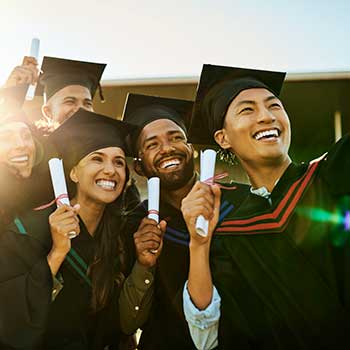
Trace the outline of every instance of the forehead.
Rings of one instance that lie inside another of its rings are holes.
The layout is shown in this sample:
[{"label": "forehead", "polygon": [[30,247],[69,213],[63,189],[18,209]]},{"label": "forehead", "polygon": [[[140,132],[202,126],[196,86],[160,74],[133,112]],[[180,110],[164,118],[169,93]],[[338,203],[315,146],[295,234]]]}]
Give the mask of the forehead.
[{"label": "forehead", "polygon": [[277,98],[272,92],[264,88],[250,88],[252,89],[247,89],[242,91],[236,96],[232,102],[232,104],[236,104],[243,101],[258,101],[263,100],[271,96],[273,96]]},{"label": "forehead", "polygon": [[67,97],[73,97],[81,99],[92,99],[92,97],[90,91],[87,87],[80,85],[68,85],[56,92],[49,100],[50,101],[54,101],[57,99],[63,99]]},{"label": "forehead", "polygon": [[24,130],[29,130],[28,126],[25,123],[21,122],[9,122],[11,123],[0,124],[0,133],[13,132],[20,132]]},{"label": "forehead", "polygon": [[139,142],[141,143],[150,138],[155,137],[161,137],[166,135],[171,132],[180,132],[185,135],[185,133],[183,129],[173,121],[168,119],[158,119],[146,125],[142,130],[139,137]]},{"label": "forehead", "polygon": [[99,149],[90,153],[88,156],[94,154],[94,153],[98,153],[103,155],[107,157],[125,157],[125,153],[123,149],[119,147],[106,147],[108,148]]}]

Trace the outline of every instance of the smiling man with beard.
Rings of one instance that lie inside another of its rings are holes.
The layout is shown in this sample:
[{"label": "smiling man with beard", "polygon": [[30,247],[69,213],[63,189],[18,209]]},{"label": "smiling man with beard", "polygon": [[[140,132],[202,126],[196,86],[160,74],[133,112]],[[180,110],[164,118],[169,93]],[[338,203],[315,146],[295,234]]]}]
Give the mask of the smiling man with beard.
[{"label": "smiling man with beard", "polygon": [[[152,239],[152,235],[162,235],[162,241],[160,245],[155,242],[154,248],[146,253],[143,259],[148,261],[149,271],[156,277],[151,280],[142,276],[133,279],[129,277],[126,283],[129,287],[134,284],[134,292],[129,294],[129,298],[134,301],[135,309],[130,311],[130,323],[122,325],[125,333],[132,333],[135,327],[135,320],[140,309],[146,307],[144,294],[153,292],[153,305],[147,321],[142,327],[142,334],[138,349],[194,349],[196,345],[192,341],[184,316],[183,305],[183,290],[188,274],[190,261],[189,250],[190,235],[180,209],[182,201],[195,185],[198,176],[194,168],[194,149],[187,139],[187,122],[192,110],[193,103],[190,101],[149,96],[130,94],[128,98],[124,113],[124,120],[138,127],[132,135],[131,140],[135,161],[135,169],[137,173],[148,178],[155,176],[160,178],[160,225],[153,220],[147,218],[147,201],[143,202],[132,214],[129,221],[129,232],[134,235],[135,246],[139,245]],[[133,304],[120,299],[120,307]],[[163,233],[165,224],[166,220],[166,229]],[[152,288],[146,289],[151,284]]]}]

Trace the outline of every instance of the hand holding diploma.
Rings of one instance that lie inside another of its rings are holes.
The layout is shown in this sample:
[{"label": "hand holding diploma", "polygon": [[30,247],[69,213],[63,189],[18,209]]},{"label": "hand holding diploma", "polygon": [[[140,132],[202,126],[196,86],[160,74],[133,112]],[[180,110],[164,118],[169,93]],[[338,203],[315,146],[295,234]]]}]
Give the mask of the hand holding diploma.
[{"label": "hand holding diploma", "polygon": [[[31,44],[30,52],[29,57],[25,57],[23,64],[26,64],[28,67],[30,64],[30,58],[34,59],[35,65],[35,69],[37,64],[39,56],[40,40],[37,38],[33,38]],[[31,84],[28,89],[26,97],[26,100],[33,100],[33,99],[35,95],[35,83],[37,79],[37,74],[32,81]]]},{"label": "hand holding diploma", "polygon": [[158,177],[153,177],[149,179],[148,180],[148,218],[152,219],[159,223],[159,201],[160,185],[160,181]]},{"label": "hand holding diploma", "polygon": [[[68,197],[68,193],[66,184],[64,172],[62,160],[57,158],[53,158],[49,160],[49,166],[52,183],[56,200],[57,207],[63,206],[61,205],[66,205],[70,206],[70,202]],[[68,238],[73,238],[77,236],[77,232],[73,230],[67,233]]]},{"label": "hand holding diploma", "polygon": [[[204,182],[208,180],[213,179],[215,170],[216,153],[214,150],[208,149],[201,152],[200,167],[200,182]],[[196,224],[196,230],[197,234],[204,237],[208,235],[208,231],[209,221],[205,219],[201,214],[197,219]]]},{"label": "hand holding diploma", "polygon": [[[153,177],[147,180],[149,181],[147,182],[148,186],[148,218],[155,220],[158,224],[159,222],[159,203],[160,185],[160,181],[158,177]],[[152,253],[156,254],[158,250],[151,250]]]}]

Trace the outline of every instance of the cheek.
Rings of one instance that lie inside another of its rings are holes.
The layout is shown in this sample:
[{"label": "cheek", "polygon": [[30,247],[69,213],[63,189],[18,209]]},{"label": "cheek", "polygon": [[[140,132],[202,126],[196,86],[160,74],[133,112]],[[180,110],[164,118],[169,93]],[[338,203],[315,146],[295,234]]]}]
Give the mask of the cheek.
[{"label": "cheek", "polygon": [[118,168],[117,171],[118,173],[121,186],[122,187],[124,186],[126,179],[126,169],[124,168]]},{"label": "cheek", "polygon": [[30,155],[34,155],[35,153],[35,144],[33,140],[28,140],[26,144],[27,144],[27,148],[28,148],[30,153],[32,154]]},{"label": "cheek", "polygon": [[2,161],[6,160],[8,154],[11,148],[9,147],[7,143],[0,142],[0,161]]}]

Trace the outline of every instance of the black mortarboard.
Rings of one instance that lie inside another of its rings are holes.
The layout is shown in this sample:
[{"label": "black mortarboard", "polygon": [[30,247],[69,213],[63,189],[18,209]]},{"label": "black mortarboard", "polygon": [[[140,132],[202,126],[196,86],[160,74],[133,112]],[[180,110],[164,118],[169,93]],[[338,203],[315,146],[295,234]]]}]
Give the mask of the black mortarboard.
[{"label": "black mortarboard", "polygon": [[134,156],[138,154],[135,149],[139,135],[143,128],[148,124],[159,119],[168,119],[173,121],[183,129],[187,136],[187,127],[188,127],[193,106],[193,102],[186,100],[136,94],[129,93],[125,105],[122,120],[139,127],[131,132],[131,140]]},{"label": "black mortarboard", "polygon": [[270,90],[276,97],[280,93],[286,73],[282,72],[267,71],[232,67],[221,66],[205,64],[203,66],[194,106],[194,111],[192,116],[190,129],[189,133],[191,142],[201,144],[216,144],[213,137],[214,132],[222,128],[227,109],[233,100],[241,91],[252,88],[264,88]]},{"label": "black mortarboard", "polygon": [[88,88],[91,93],[92,98],[96,91],[105,68],[106,64],[78,61],[45,56],[41,68],[42,73],[40,74],[35,94],[41,96],[45,93],[46,99],[47,100],[51,97],[58,91],[69,85],[80,85]]},{"label": "black mortarboard", "polygon": [[21,114],[24,114],[21,110],[25,99],[29,84],[23,84],[19,85],[0,89],[0,121],[10,116]]},{"label": "black mortarboard", "polygon": [[59,156],[63,158],[66,169],[69,170],[77,164],[83,158],[90,153],[102,148],[113,147],[121,147],[128,156],[128,150],[126,144],[126,138],[132,127],[130,124],[82,109],[79,109],[73,116],[66,121],[49,136],[49,141],[54,145]]}]

